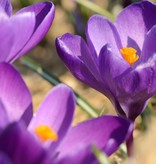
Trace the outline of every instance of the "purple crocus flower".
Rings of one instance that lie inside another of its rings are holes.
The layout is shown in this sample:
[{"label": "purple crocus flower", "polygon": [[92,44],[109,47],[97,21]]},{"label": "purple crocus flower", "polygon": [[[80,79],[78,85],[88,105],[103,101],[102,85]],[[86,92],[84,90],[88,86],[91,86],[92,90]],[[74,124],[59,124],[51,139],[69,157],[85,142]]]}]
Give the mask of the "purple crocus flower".
[{"label": "purple crocus flower", "polygon": [[49,2],[40,2],[24,8],[20,10],[13,15],[12,14],[12,7],[10,1],[11,0],[0,0],[0,25],[1,29],[0,40],[2,41],[0,45],[0,49],[1,53],[0,58],[0,62],[12,62],[27,52],[37,44],[45,35],[49,29],[53,21],[54,17],[54,7],[53,3]]},{"label": "purple crocus flower", "polygon": [[71,126],[75,105],[75,99],[72,89],[63,84],[60,84],[51,91],[45,99],[35,114],[32,117],[32,108],[29,107],[31,103],[31,97],[27,88],[21,78],[19,73],[10,65],[6,63],[0,63],[0,102],[0,163],[27,163],[49,164],[50,163],[72,163],[74,160],[74,163],[96,162],[96,158],[95,158],[90,145],[95,145],[108,155],[112,154],[119,146],[122,143],[131,135],[133,128],[133,123],[128,120],[127,119],[115,116],[103,116],[80,123],[72,128]]},{"label": "purple crocus flower", "polygon": [[99,15],[93,15],[88,21],[86,29],[86,37],[87,43],[79,36],[69,34],[65,34],[61,37],[57,37],[56,44],[57,50],[60,57],[72,73],[73,75],[86,84],[101,92],[109,98],[114,105],[118,114],[129,118],[133,121],[144,110],[149,98],[156,93],[156,27],[156,5],[147,1],[144,1],[132,4],[123,10],[118,16],[114,24],[104,17]]}]

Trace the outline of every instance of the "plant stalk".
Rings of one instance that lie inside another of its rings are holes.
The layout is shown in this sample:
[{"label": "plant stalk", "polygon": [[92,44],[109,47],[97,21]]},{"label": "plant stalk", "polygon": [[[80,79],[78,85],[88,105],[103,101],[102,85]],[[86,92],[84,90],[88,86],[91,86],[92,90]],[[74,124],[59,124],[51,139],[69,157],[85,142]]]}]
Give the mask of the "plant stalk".
[{"label": "plant stalk", "polygon": [[[30,69],[40,75],[40,76],[46,80],[51,84],[55,86],[56,85],[62,83],[55,75],[51,74],[41,67],[37,62],[30,58],[26,56],[25,56],[21,58],[22,63]],[[99,114],[98,113],[92,106],[77,93],[74,90],[75,97],[76,95],[77,105],[79,105],[80,106],[82,110],[83,110],[91,117],[98,117]]]}]

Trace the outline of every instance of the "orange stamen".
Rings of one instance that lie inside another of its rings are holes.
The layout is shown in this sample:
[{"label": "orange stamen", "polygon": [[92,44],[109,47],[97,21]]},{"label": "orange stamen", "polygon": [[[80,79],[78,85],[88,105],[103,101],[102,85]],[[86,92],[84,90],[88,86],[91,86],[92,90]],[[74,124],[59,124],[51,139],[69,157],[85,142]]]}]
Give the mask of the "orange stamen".
[{"label": "orange stamen", "polygon": [[135,53],[137,52],[134,48],[128,47],[120,49],[120,51],[125,60],[132,66],[132,64],[136,62],[139,58],[139,56]]},{"label": "orange stamen", "polygon": [[57,134],[53,129],[46,125],[41,125],[37,127],[36,126],[35,132],[42,142],[44,142],[48,140],[56,141],[58,139],[58,135]]}]

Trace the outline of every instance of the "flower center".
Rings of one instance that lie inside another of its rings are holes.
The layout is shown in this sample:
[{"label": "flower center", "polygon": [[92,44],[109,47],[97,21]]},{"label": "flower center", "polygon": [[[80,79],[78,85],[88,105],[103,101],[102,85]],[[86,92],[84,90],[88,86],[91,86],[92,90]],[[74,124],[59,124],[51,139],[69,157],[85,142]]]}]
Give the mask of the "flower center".
[{"label": "flower center", "polygon": [[49,126],[45,125],[41,125],[37,127],[36,126],[35,132],[41,141],[44,142],[48,140],[57,141],[58,137],[57,133],[51,128]]},{"label": "flower center", "polygon": [[135,53],[137,52],[136,49],[135,49],[131,47],[127,47],[120,49],[120,52],[126,61],[132,66],[132,64],[136,62],[139,58],[139,56]]}]

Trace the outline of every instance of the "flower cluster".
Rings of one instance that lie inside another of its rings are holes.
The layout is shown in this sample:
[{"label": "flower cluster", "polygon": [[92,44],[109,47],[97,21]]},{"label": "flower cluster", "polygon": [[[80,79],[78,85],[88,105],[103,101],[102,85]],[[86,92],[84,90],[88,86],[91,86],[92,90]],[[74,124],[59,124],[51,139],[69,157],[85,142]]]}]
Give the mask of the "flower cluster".
[{"label": "flower cluster", "polygon": [[33,111],[32,99],[30,92],[23,80],[21,76],[15,68],[9,64],[24,54],[37,44],[45,35],[49,29],[53,21],[54,15],[54,5],[50,2],[42,2],[23,8],[12,16],[12,7],[9,0],[0,0],[0,14],[1,32],[0,37],[2,41],[0,48],[1,52],[0,61],[0,139],[0,163],[13,163],[17,164],[21,163],[32,164],[36,163],[40,164],[51,163],[89,163],[98,162],[93,152],[92,145],[96,146],[108,156],[118,149],[121,143],[128,139],[133,130],[133,123],[125,118],[114,116],[103,116],[80,123],[73,127],[71,125],[73,118],[75,107],[75,97],[71,88],[63,84],[58,85],[51,91],[49,93],[35,114]]},{"label": "flower cluster", "polygon": [[0,22],[1,30],[0,37],[1,41],[0,48],[0,163],[30,164],[69,163],[81,164],[82,163],[98,163],[93,147],[96,147],[108,156],[115,152],[123,142],[127,142],[128,153],[131,153],[133,139],[132,135],[134,128],[133,122],[138,115],[142,113],[150,97],[156,93],[156,88],[155,84],[156,76],[156,48],[155,44],[156,38],[156,17],[152,16],[156,14],[156,5],[148,1],[144,1],[130,5],[121,12],[114,23],[110,22],[107,18],[99,15],[94,15],[89,19],[86,29],[86,42],[80,36],[67,33],[56,39],[56,47],[60,57],[73,75],[86,84],[92,87],[107,96],[114,105],[119,116],[104,115],[79,123],[75,126],[72,126],[76,102],[76,98],[72,89],[68,86],[64,84],[59,84],[50,91],[36,112],[33,109],[31,94],[20,74],[11,64],[13,62],[27,52],[42,40],[52,25],[55,13],[54,3],[50,2],[41,2],[25,7],[12,15],[12,6],[9,0],[0,0]]}]

